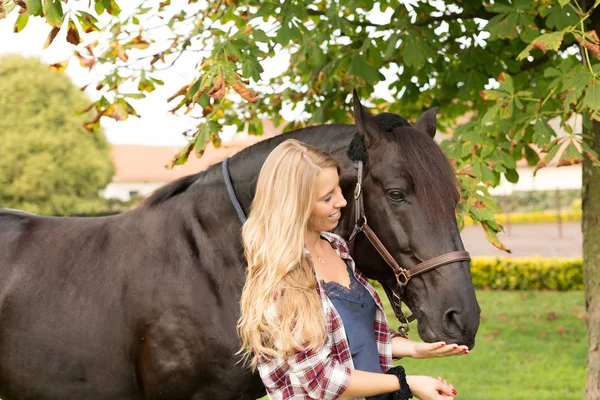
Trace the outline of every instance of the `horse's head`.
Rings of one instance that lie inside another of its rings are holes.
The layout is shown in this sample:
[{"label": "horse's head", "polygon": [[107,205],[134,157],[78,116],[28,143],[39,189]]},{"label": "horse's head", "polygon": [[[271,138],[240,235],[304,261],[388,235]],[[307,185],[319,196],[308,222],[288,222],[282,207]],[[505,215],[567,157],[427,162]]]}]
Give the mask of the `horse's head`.
[{"label": "horse's head", "polygon": [[[413,127],[402,117],[391,114],[384,114],[374,117],[361,105],[355,94],[354,103],[357,134],[352,143],[349,155],[352,159],[368,158],[364,166],[362,189],[365,214],[369,225],[399,265],[408,271],[423,262],[444,254],[464,249],[455,218],[455,209],[459,199],[454,171],[443,153],[433,139],[436,132],[436,108],[423,112]],[[480,320],[480,309],[475,295],[468,261],[455,261],[411,278],[405,288],[402,298],[417,318],[419,335],[425,341],[441,340],[473,347]],[[363,233],[356,238],[354,256],[364,273],[382,283],[391,302],[397,286],[397,280],[392,270],[366,238]]]}]

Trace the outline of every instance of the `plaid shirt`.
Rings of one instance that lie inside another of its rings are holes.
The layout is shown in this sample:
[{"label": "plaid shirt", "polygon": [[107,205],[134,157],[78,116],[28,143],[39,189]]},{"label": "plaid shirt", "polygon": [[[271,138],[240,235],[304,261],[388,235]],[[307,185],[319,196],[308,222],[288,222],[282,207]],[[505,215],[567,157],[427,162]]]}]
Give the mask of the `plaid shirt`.
[{"label": "plaid shirt", "polygon": [[[322,288],[318,282],[318,289],[326,319],[327,339],[325,345],[320,350],[299,352],[293,356],[285,359],[279,357],[259,362],[258,369],[270,399],[337,399],[346,389],[349,383],[351,371],[354,367],[348,342],[341,318]],[[380,362],[383,372],[392,367],[392,351],[391,338],[399,335],[389,329],[384,310],[379,297],[373,287],[356,267],[350,255],[346,241],[338,235],[322,231],[321,236],[329,241],[335,251],[342,259],[347,260],[357,280],[369,291],[377,305],[374,326]],[[310,258],[310,253],[305,251]]]}]

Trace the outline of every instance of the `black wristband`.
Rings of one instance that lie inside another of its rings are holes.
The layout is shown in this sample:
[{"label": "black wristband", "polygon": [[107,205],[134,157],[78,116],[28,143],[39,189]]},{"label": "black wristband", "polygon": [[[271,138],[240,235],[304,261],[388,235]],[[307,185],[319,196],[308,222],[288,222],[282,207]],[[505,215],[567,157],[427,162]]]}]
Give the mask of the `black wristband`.
[{"label": "black wristband", "polygon": [[413,396],[411,390],[406,380],[406,374],[404,369],[402,366],[398,366],[392,368],[385,373],[397,376],[400,386],[400,390],[396,391],[397,392],[390,393],[389,400],[408,400],[414,397]]}]

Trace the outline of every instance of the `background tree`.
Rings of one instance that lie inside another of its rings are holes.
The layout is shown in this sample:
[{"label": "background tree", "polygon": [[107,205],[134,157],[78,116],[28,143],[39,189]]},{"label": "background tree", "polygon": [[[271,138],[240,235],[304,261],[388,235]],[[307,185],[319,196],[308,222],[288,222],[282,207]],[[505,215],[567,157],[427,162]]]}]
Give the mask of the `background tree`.
[{"label": "background tree", "polygon": [[[387,85],[396,101],[371,98],[372,106],[412,118],[431,105],[440,107],[440,130],[448,130],[459,116],[469,116],[471,121],[456,128],[443,148],[457,167],[463,192],[459,221],[465,213],[481,223],[490,241],[502,249],[495,235],[501,228],[494,219],[496,207],[485,188],[498,184],[501,176],[515,183],[518,179],[515,162],[524,159],[539,170],[558,156],[560,166],[583,162],[583,212],[584,252],[590,352],[586,398],[600,399],[600,218],[600,171],[596,168],[600,139],[600,45],[598,37],[600,14],[595,10],[600,0],[499,0],[489,4],[481,0],[376,2],[370,0],[286,1],[191,0],[182,6],[143,0],[131,15],[121,15],[117,0],[93,0],[94,11],[69,9],[58,0],[5,1],[0,16],[18,8],[17,32],[25,26],[30,16],[44,16],[53,28],[47,40],[51,42],[63,27],[67,40],[77,46],[75,55],[83,66],[94,68],[101,65],[105,74],[98,86],[104,95],[93,104],[97,115],[85,125],[92,131],[103,116],[121,119],[135,112],[128,99],[142,96],[162,83],[155,73],[181,61],[183,55],[197,56],[195,79],[172,95],[173,113],[187,113],[199,119],[197,129],[174,163],[183,163],[192,151],[202,152],[207,139],[218,143],[218,133],[224,125],[249,126],[249,132],[260,134],[260,117],[268,116],[277,122],[283,105],[301,106],[311,117],[294,125],[349,121],[350,89],[359,87],[364,98],[388,75]],[[261,80],[262,62],[281,52],[290,53],[290,66],[284,73],[266,81]],[[82,41],[82,33],[99,30],[97,16],[104,15],[108,21],[97,40]],[[123,93],[124,82],[135,82],[140,93]],[[556,132],[547,122],[556,117],[564,134]],[[582,122],[582,128],[567,122],[573,117]]]},{"label": "background tree", "polygon": [[110,154],[110,146],[101,131],[91,136],[82,126],[89,116],[76,116],[76,112],[86,107],[90,100],[78,90],[64,73],[52,72],[36,58],[27,59],[17,56],[0,57],[0,171],[0,207],[16,208],[38,213],[51,214],[66,214],[96,211],[104,207],[105,201],[99,198],[98,192],[110,182],[114,174],[114,168]]}]

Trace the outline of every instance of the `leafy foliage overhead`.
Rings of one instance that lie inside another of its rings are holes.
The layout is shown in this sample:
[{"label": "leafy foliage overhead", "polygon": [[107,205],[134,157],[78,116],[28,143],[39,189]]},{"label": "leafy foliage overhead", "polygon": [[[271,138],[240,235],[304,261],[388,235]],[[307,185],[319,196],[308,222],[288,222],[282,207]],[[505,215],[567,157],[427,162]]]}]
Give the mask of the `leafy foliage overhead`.
[{"label": "leafy foliage overhead", "polygon": [[[485,187],[498,184],[502,176],[513,183],[519,179],[515,163],[523,159],[538,170],[557,157],[560,165],[571,165],[587,158],[597,163],[597,156],[578,124],[567,123],[574,116],[588,128],[593,120],[600,120],[600,44],[595,28],[597,4],[584,0],[416,1],[327,0],[321,1],[190,0],[184,3],[143,1],[130,13],[121,12],[119,0],[93,0],[93,9],[78,10],[78,3],[55,0],[5,0],[0,15],[20,12],[14,30],[21,31],[31,16],[43,16],[53,28],[46,43],[51,43],[62,28],[82,66],[100,71],[103,77],[97,86],[104,93],[92,106],[96,114],[85,126],[92,131],[98,128],[102,116],[119,120],[137,114],[129,99],[143,97],[163,83],[156,74],[190,56],[197,59],[194,78],[169,98],[173,113],[188,113],[199,120],[188,144],[172,162],[182,164],[194,150],[200,153],[208,140],[219,143],[218,133],[228,124],[261,135],[260,117],[268,117],[278,124],[283,106],[301,107],[310,117],[294,126],[330,122],[350,122],[350,92],[359,87],[362,98],[372,95],[374,85],[387,86],[395,101],[371,97],[371,106],[413,119],[428,107],[440,106],[440,129],[453,134],[442,146],[458,170],[464,197],[459,215],[467,214],[481,223],[493,244],[502,247],[495,235],[501,228],[494,219],[496,208]],[[262,79],[263,65],[280,54],[289,54],[290,66],[278,76]],[[127,93],[122,89],[127,81],[137,84],[137,93]],[[554,130],[548,121],[557,118],[563,135]],[[455,121],[466,116],[469,121],[457,127]]]}]

